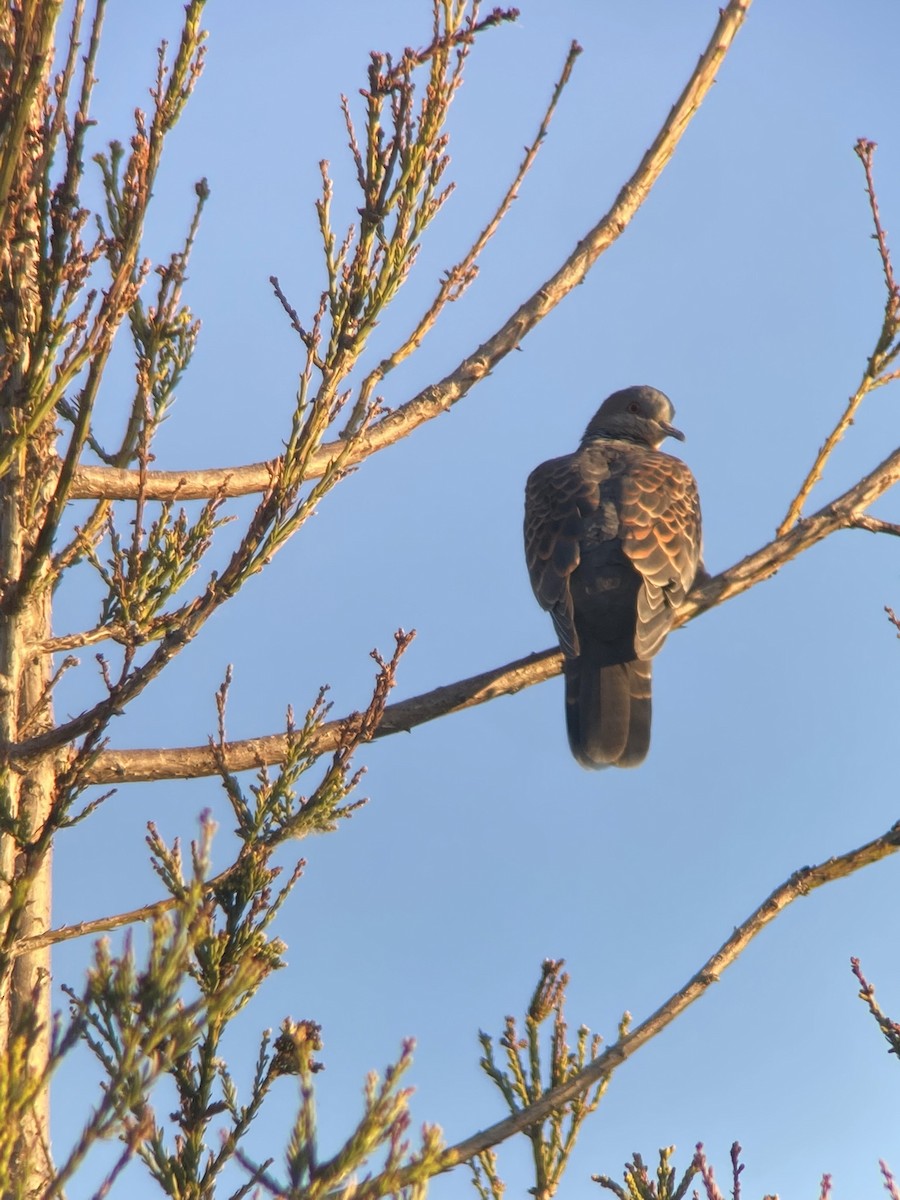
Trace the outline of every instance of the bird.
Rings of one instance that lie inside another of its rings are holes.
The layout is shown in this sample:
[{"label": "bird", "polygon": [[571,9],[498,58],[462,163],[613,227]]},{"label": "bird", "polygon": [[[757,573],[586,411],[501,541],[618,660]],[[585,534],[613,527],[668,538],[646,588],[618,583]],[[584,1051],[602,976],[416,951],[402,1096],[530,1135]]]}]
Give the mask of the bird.
[{"label": "bird", "polygon": [[658,450],[666,437],[684,441],[684,434],[673,426],[674,406],[665,393],[643,384],[611,393],[592,417],[576,452],[541,463],[527,478],[524,531],[526,560],[533,590],[540,605],[550,613],[564,658],[566,721],[570,748],[579,765],[593,769],[638,766],[646,757],[650,745],[652,660],[672,627],[678,609],[702,568],[700,501],[694,476],[682,460]]}]

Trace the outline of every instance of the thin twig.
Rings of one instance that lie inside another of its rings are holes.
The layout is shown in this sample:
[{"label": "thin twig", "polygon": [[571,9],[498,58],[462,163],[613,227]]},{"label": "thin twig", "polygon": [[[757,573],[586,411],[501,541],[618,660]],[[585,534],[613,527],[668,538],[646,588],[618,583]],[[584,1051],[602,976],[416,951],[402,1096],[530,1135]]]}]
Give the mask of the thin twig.
[{"label": "thin twig", "polygon": [[875,143],[860,138],[854,149],[863,164],[866,180],[866,188],[885,280],[886,296],[882,325],[877,342],[858,387],[849,399],[842,415],[820,449],[811,468],[801,485],[778,529],[778,534],[783,534],[797,521],[810,494],[820,478],[833,451],[851,425],[862,402],[871,391],[892,381],[900,376],[898,371],[886,372],[886,368],[894,361],[900,349],[900,342],[895,343],[900,323],[900,292],[895,281],[885,230],[881,223],[872,168]]},{"label": "thin twig", "polygon": [[534,140],[528,147],[514,179],[493,215],[466,254],[458,263],[447,271],[433,302],[404,342],[391,354],[382,360],[378,365],[363,381],[357,402],[342,436],[346,436],[357,428],[363,414],[368,411],[370,398],[374,390],[387,374],[405,360],[421,343],[434,326],[447,303],[457,300],[474,279],[477,271],[476,263],[485,247],[494,235],[517,197],[526,176],[530,170],[548,133],[551,122],[562,93],[569,81],[577,58],[582,52],[582,46],[573,41]]},{"label": "thin twig", "polygon": [[[560,268],[492,335],[440,382],[433,384],[377,422],[348,449],[341,440],[325,444],[310,458],[306,479],[318,478],[338,455],[345,451],[343,461],[348,468],[410,434],[415,428],[450,408],[491,372],[585,277],[602,253],[616,241],[641,207],[715,80],[716,74],[746,17],[752,0],[731,0],[721,11],[715,30],[692,75],[633,175],[623,186],[609,211],[583,238]],[[167,499],[177,493],[179,499],[206,498],[219,492],[228,497],[264,490],[272,474],[272,464],[260,464],[200,472],[148,472],[145,496],[149,499]],[[83,465],[76,471],[69,498],[134,499],[138,486],[137,471]]]},{"label": "thin twig", "polygon": [[884,1186],[891,1200],[900,1200],[900,1187],[898,1183],[887,1164],[884,1160],[879,1160],[879,1165],[884,1181]]},{"label": "thin twig", "polygon": [[[146,904],[131,910],[99,918],[56,927],[39,934],[19,939],[12,949],[12,956],[15,957],[70,940],[110,932],[127,925],[148,922],[173,909],[183,902],[181,898],[171,896],[164,899]],[[204,882],[204,893],[212,895],[216,889],[229,882],[243,864],[236,863]]]},{"label": "thin twig", "polygon": [[304,328],[296,311],[287,298],[282,289],[279,279],[274,275],[270,275],[269,281],[282,308],[288,317],[292,327],[299,336],[308,350],[314,350],[314,342],[313,335]]},{"label": "thin twig", "polygon": [[873,533],[882,533],[894,536],[900,536],[900,524],[889,522],[863,514],[860,514],[848,522],[848,527],[861,529]]},{"label": "thin twig", "polygon": [[873,171],[874,152],[878,145],[870,140],[860,138],[854,148],[863,165],[866,179],[866,189],[875,231],[874,236],[877,242],[885,278],[885,284],[889,299],[893,304],[895,311],[900,302],[900,292],[893,273],[890,251],[888,246],[886,232],[881,222]]}]

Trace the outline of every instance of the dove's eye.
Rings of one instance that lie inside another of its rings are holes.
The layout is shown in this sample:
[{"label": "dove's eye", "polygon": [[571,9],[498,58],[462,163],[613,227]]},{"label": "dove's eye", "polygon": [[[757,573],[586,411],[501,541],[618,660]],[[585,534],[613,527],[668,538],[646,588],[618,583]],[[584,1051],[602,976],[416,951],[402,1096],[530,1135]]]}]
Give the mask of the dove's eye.
[{"label": "dove's eye", "polygon": [[629,403],[629,411],[632,413],[637,413],[639,408],[638,404],[635,402]]}]

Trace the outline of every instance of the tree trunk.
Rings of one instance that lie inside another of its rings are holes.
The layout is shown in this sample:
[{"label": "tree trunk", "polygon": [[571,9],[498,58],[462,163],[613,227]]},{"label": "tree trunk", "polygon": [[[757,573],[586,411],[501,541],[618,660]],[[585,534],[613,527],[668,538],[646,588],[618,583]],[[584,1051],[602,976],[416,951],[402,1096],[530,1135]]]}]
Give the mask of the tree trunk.
[{"label": "tree trunk", "polygon": [[[0,449],[16,449],[6,475],[0,481],[0,742],[9,745],[50,726],[52,718],[48,689],[49,658],[30,649],[51,633],[50,594],[41,569],[31,575],[31,586],[18,586],[30,567],[38,530],[44,516],[46,488],[53,483],[54,428],[52,415],[42,421],[35,416],[36,392],[32,356],[40,321],[40,191],[45,171],[43,110],[58,2],[6,12],[2,20],[2,73],[8,108],[3,134],[2,215],[3,236],[0,240],[0,325],[3,359],[0,381]],[[0,1194],[4,1200],[42,1194],[52,1176],[46,1068],[50,1043],[50,983],[48,950],[15,956],[18,940],[50,927],[50,855],[45,823],[53,802],[55,777],[50,759],[0,767],[0,1031],[5,1129],[1,1131]],[[24,79],[15,65],[24,61],[35,73]]]},{"label": "tree trunk", "polygon": [[[50,1047],[50,984],[49,951],[45,949],[13,957],[18,940],[50,927],[50,850],[40,837],[53,800],[54,774],[51,760],[32,761],[24,773],[9,767],[4,770],[2,793],[3,829],[0,838],[0,869],[2,876],[0,1011],[0,1053],[4,1053],[8,1088],[31,1086],[44,1072]],[[50,635],[49,590],[2,614],[0,621],[0,736],[7,744],[48,727],[53,717],[46,692],[48,673],[44,655],[30,654],[29,647]],[[46,1184],[50,1173],[48,1092],[45,1086],[27,1107],[18,1127],[11,1180],[5,1181],[4,1196],[38,1194]],[[0,485],[0,562],[5,580],[18,580],[28,550],[29,532],[23,518],[30,487],[43,457],[30,451]],[[5,437],[16,410],[4,405],[2,427]]]}]

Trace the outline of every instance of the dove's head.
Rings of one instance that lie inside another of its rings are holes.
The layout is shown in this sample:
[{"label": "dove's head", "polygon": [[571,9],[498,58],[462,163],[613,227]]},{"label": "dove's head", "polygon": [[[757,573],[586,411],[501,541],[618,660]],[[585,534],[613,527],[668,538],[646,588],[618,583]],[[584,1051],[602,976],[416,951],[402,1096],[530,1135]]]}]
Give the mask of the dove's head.
[{"label": "dove's head", "polygon": [[613,393],[602,404],[586,429],[583,442],[596,438],[616,438],[635,442],[656,448],[668,436],[684,441],[684,434],[671,424],[675,409],[667,396],[653,387],[641,385],[629,387]]}]

